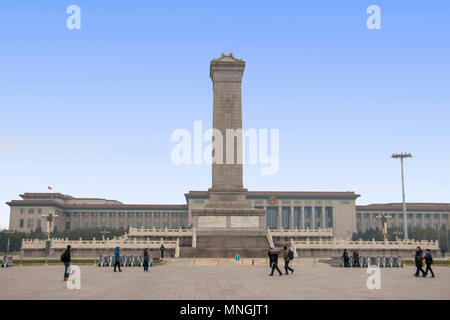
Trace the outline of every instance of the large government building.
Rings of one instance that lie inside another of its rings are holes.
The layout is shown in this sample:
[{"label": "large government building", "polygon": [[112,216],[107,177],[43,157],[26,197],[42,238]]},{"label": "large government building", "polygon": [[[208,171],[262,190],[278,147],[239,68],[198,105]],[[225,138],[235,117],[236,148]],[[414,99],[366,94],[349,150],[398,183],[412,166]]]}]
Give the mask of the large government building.
[{"label": "large government building", "polygon": [[[28,233],[39,228],[46,231],[46,225],[43,221],[42,215],[50,212],[58,214],[55,225],[56,230],[60,231],[81,228],[123,228],[132,227],[149,229],[154,228],[189,228],[192,224],[191,210],[204,208],[208,202],[208,195],[206,191],[191,191],[185,194],[187,204],[173,205],[138,204],[125,204],[119,201],[96,198],[77,198],[59,193],[25,193],[20,195],[21,200],[13,200],[7,203],[10,207],[10,229]],[[332,227],[336,238],[348,238],[354,231],[364,231],[371,228],[375,229],[379,227],[379,222],[376,217],[380,214],[387,213],[392,217],[388,226],[402,227],[403,215],[401,203],[356,205],[355,202],[359,195],[352,192],[310,192],[248,191],[247,198],[254,208],[265,210],[265,226],[271,229],[315,229]],[[450,203],[407,203],[407,216],[409,227],[439,228],[449,226]]]},{"label": "large government building", "polygon": [[[284,234],[284,230],[307,230],[293,233],[300,235],[323,229],[335,238],[349,239],[354,231],[378,227],[377,216],[381,213],[389,213],[392,217],[390,224],[401,227],[402,220],[402,212],[400,204],[378,204],[363,206],[356,206],[356,199],[360,196],[353,192],[316,192],[248,191],[243,184],[243,154],[234,150],[242,150],[242,82],[245,66],[245,60],[235,58],[233,54],[226,55],[222,53],[220,57],[210,61],[210,75],[213,91],[213,123],[214,135],[211,187],[206,191],[191,191],[185,195],[186,203],[181,205],[125,204],[119,201],[94,198],[77,198],[59,193],[25,193],[21,195],[22,200],[13,200],[7,203],[10,207],[10,229],[27,232],[40,228],[45,231],[47,227],[43,222],[43,215],[56,212],[57,218],[54,226],[58,231],[82,228],[114,228],[165,229],[190,228],[198,230],[199,246],[206,250],[211,249],[209,254],[215,254],[218,249],[228,249],[227,254],[232,254],[237,247],[257,249],[258,254],[265,255],[265,249],[271,242],[271,230],[277,230]],[[437,228],[448,225],[448,215],[450,211],[450,204],[427,204],[408,204],[408,222],[413,226]],[[197,230],[193,239],[197,237]],[[230,129],[233,134],[229,136]]]}]

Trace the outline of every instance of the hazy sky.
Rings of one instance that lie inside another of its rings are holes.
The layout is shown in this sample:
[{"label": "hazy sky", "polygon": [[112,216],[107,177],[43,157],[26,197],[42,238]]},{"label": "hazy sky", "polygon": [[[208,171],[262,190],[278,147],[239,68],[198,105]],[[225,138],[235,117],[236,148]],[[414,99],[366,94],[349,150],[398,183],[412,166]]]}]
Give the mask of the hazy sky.
[{"label": "hazy sky", "polygon": [[[358,204],[401,201],[400,162],[389,158],[393,152],[411,152],[414,158],[406,160],[406,195],[409,202],[450,202],[450,24],[448,17],[450,1],[434,1],[432,5],[424,1],[160,1],[22,1],[2,0],[0,6],[0,228],[9,222],[9,207],[4,203],[24,192],[46,192],[49,185],[57,192],[83,197],[99,197],[119,200],[126,203],[185,203],[184,194],[190,190],[206,190],[211,184],[210,165],[174,165],[171,161],[171,133],[178,128],[193,130],[194,120],[203,120],[204,130],[212,125],[212,88],[209,73],[209,60],[230,52],[247,62],[243,82],[243,128],[280,129],[280,169],[277,175],[261,175],[259,166],[245,165],[244,184],[250,190],[354,191],[361,194]],[[67,8],[71,3],[81,7],[81,30],[66,29]],[[370,30],[366,27],[367,7],[372,4],[381,7],[381,30]]]}]

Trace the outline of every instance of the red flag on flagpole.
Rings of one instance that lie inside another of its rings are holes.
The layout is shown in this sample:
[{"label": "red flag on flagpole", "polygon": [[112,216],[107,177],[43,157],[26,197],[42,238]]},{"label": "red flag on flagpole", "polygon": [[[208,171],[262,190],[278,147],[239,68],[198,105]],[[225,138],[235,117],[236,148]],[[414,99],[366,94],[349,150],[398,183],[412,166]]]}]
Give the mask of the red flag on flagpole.
[{"label": "red flag on flagpole", "polygon": [[48,190],[53,190],[51,186],[48,186]]}]

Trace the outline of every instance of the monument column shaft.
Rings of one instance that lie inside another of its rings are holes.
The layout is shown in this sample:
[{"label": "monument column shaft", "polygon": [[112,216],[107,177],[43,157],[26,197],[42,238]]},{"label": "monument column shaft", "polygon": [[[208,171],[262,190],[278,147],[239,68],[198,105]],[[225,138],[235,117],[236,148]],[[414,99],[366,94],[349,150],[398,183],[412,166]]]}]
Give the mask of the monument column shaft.
[{"label": "monument column shaft", "polygon": [[242,190],[243,186],[243,169],[242,164],[243,160],[242,125],[241,81],[216,81],[213,83],[214,93],[213,124],[213,128],[219,131],[222,139],[222,143],[213,144],[219,148],[222,147],[222,152],[218,152],[217,150],[213,150],[212,178],[212,189]]}]

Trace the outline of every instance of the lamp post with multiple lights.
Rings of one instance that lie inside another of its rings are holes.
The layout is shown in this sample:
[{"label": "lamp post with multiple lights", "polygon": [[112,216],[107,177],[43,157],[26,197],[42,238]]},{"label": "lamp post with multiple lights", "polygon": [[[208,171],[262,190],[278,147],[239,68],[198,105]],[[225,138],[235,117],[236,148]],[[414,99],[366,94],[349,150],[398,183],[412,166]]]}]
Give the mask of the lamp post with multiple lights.
[{"label": "lamp post with multiple lights", "polygon": [[404,180],[403,159],[412,157],[413,156],[409,153],[394,153],[391,158],[398,159],[399,157],[401,164],[401,169],[402,189],[402,196],[403,204],[402,202],[403,210],[403,216],[404,232],[404,236],[405,240],[408,240],[408,232],[407,217],[406,208],[405,195]]}]

